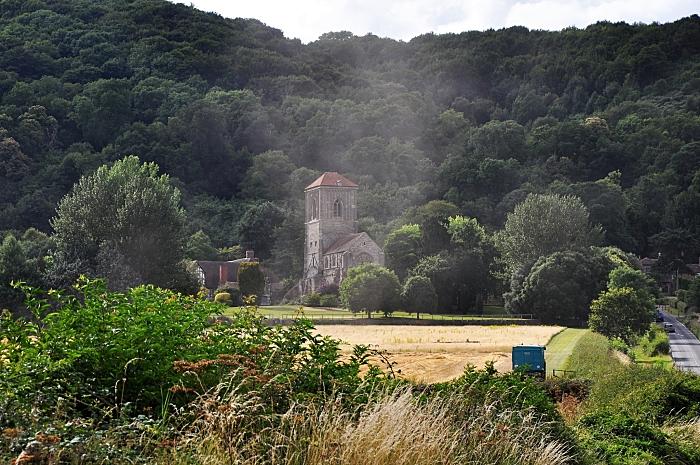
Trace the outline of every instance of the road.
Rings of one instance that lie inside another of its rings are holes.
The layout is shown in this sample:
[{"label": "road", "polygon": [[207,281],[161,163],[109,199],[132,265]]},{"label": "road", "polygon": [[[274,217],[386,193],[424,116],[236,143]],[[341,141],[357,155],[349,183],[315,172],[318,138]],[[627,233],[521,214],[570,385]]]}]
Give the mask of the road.
[{"label": "road", "polygon": [[671,353],[676,368],[683,371],[690,371],[700,375],[700,342],[690,330],[688,329],[673,316],[663,311],[664,322],[673,324],[676,333],[669,333]]}]

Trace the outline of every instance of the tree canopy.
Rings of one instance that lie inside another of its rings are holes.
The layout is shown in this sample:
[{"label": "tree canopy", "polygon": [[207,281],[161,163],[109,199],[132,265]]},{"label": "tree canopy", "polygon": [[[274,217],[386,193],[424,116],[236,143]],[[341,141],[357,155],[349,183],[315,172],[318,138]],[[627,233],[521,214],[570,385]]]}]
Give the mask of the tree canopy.
[{"label": "tree canopy", "polygon": [[60,202],[56,216],[52,221],[57,253],[62,255],[67,262],[80,263],[79,271],[90,274],[101,265],[100,258],[112,263],[116,261],[115,256],[123,260],[124,273],[133,274],[135,280],[165,287],[176,288],[188,285],[188,276],[183,267],[185,236],[185,214],[180,204],[180,193],[171,183],[167,175],[157,175],[158,167],[152,163],[141,163],[137,157],[130,156],[116,162],[111,166],[102,166],[92,175],[83,177],[69,194]]},{"label": "tree canopy", "polygon": [[366,263],[349,269],[345,278],[341,283],[339,291],[342,304],[354,312],[362,311],[367,312],[382,311],[388,314],[397,309],[400,304],[400,298],[401,290],[398,278],[392,271],[373,263]]},{"label": "tree canopy", "polygon": [[[216,249],[240,245],[257,249],[281,277],[298,278],[302,271],[291,244],[297,242],[303,217],[303,188],[322,171],[339,171],[360,184],[357,201],[358,226],[380,242],[403,223],[421,226],[423,254],[431,256],[451,247],[445,221],[455,214],[476,219],[490,233],[503,227],[510,212],[531,194],[577,196],[588,211],[588,222],[605,230],[596,239],[640,255],[669,257],[667,261],[700,255],[700,100],[700,46],[700,18],[696,15],[665,24],[595,23],[583,29],[544,31],[519,27],[454,34],[424,34],[406,42],[334,31],[309,44],[284,37],[281,31],[254,19],[229,19],[165,0],[37,0],[3,2],[0,28],[0,230],[19,237],[30,227],[48,234],[58,203],[82,177],[131,153],[158,166],[181,192],[188,237],[202,230]],[[510,241],[504,256],[512,264],[527,257]],[[533,239],[546,247],[528,260],[554,252],[551,242]],[[573,244],[583,237],[573,236],[563,240]],[[573,224],[575,216],[566,221],[557,228]],[[589,226],[580,234],[596,233]]]},{"label": "tree canopy", "polygon": [[602,233],[601,229],[590,225],[588,211],[578,197],[553,194],[530,194],[524,201],[516,206],[513,212],[508,214],[504,229],[497,235],[499,247],[507,263],[512,269],[532,263],[539,258],[556,252],[589,246],[597,243]]}]

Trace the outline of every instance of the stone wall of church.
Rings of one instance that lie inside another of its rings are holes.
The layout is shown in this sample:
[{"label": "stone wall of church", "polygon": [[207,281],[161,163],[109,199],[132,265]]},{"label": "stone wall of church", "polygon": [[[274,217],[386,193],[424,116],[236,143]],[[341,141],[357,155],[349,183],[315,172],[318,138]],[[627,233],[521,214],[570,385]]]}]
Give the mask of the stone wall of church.
[{"label": "stone wall of church", "polygon": [[306,223],[305,227],[306,231],[305,254],[304,272],[306,275],[313,266],[321,268],[320,262],[322,257],[321,246],[321,237],[320,224],[318,220]]},{"label": "stone wall of church", "polygon": [[384,254],[381,248],[372,240],[368,238],[366,239],[362,239],[354,242],[349,249],[349,253],[350,257],[346,260],[347,262],[346,267],[352,267],[368,261],[384,266],[385,260]]}]

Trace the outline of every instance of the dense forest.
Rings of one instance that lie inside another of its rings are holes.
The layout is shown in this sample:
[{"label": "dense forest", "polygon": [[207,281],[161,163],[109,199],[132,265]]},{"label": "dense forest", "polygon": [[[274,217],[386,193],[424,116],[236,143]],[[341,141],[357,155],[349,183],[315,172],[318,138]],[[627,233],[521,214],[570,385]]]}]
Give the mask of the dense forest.
[{"label": "dense forest", "polygon": [[131,154],[156,163],[181,191],[190,235],[213,247],[250,246],[284,277],[297,278],[302,272],[303,225],[302,200],[304,186],[324,170],[341,171],[359,184],[359,226],[380,242],[430,200],[443,200],[456,206],[456,213],[475,218],[491,232],[502,227],[507,214],[530,193],[576,195],[582,199],[593,223],[603,226],[604,243],[638,254],[695,262],[700,252],[700,20],[697,15],[668,24],[636,25],[605,22],[553,32],[516,27],[495,31],[421,35],[408,42],[331,31],[310,44],[285,38],[282,32],[253,19],[228,19],[162,0],[4,0],[0,9],[0,231],[11,232],[26,243],[51,232],[58,202],[82,176]]}]

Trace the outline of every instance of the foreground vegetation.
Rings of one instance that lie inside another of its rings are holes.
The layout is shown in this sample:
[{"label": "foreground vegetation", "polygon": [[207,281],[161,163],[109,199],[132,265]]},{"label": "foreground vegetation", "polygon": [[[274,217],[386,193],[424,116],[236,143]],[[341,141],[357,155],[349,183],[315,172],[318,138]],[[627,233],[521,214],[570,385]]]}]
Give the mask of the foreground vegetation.
[{"label": "foreground vegetation", "polygon": [[593,333],[587,333],[580,340],[568,361],[567,368],[576,371],[576,376],[593,380],[588,398],[582,404],[568,405],[573,427],[583,447],[592,451],[607,463],[616,464],[634,464],[699,463],[700,454],[700,377],[687,373],[666,370],[662,368],[623,363],[615,354],[606,337]]},{"label": "foreground vegetation", "polygon": [[[290,327],[268,327],[253,308],[237,311],[225,325],[212,316],[222,311],[217,304],[151,287],[137,287],[125,293],[109,292],[101,282],[81,280],[68,295],[22,287],[35,320],[14,319],[5,312],[0,329],[0,458],[7,462],[23,454],[20,462],[76,463],[355,464],[399,463],[409,465],[475,463],[510,464],[583,464],[698,463],[698,427],[693,418],[700,413],[700,381],[691,375],[618,364],[611,358],[607,339],[591,333],[583,335],[571,359],[581,374],[594,379],[590,392],[586,382],[569,380],[541,382],[518,373],[498,374],[491,366],[480,372],[469,367],[454,381],[430,385],[417,385],[394,378],[391,362],[365,346],[355,346],[351,355],[341,356],[338,340],[315,335],[309,321],[299,320]],[[570,416],[572,400],[578,410]]]}]

